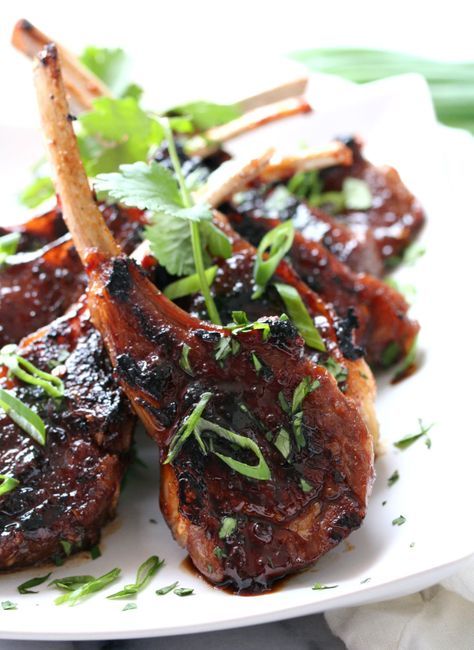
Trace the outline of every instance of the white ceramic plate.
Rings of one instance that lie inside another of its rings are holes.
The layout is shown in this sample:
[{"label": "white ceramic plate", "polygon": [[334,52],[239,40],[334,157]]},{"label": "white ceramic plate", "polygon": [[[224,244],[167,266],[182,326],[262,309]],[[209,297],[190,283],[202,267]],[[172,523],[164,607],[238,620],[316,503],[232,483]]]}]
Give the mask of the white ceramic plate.
[{"label": "white ceramic plate", "polygon": [[[394,597],[428,586],[453,572],[474,550],[474,531],[471,503],[474,442],[469,407],[472,362],[469,350],[472,322],[469,317],[468,266],[474,223],[466,211],[468,179],[472,169],[474,147],[470,136],[436,126],[425,83],[417,76],[407,76],[359,88],[330,79],[314,78],[311,91],[317,111],[313,115],[264,128],[235,144],[235,152],[270,144],[292,148],[302,143],[324,143],[334,135],[357,132],[367,140],[367,153],[376,162],[394,164],[428,210],[428,226],[422,240],[428,251],[415,266],[402,271],[403,281],[416,284],[417,297],[414,309],[422,324],[420,343],[424,363],[417,374],[393,388],[384,377],[380,377],[378,411],[386,452],[377,460],[377,477],[366,520],[361,529],[320,561],[313,569],[287,580],[278,591],[259,597],[236,597],[213,588],[186,568],[184,553],[175,545],[159,513],[157,451],[143,436],[139,438],[140,455],[148,464],[148,470],[136,468],[122,496],[117,520],[103,533],[102,557],[94,561],[80,556],[53,570],[54,578],[81,573],[100,575],[116,566],[122,568],[122,579],[110,589],[73,608],[52,604],[57,591],[41,586],[37,595],[18,595],[16,586],[29,578],[47,573],[43,567],[0,578],[0,600],[14,600],[19,609],[1,612],[0,636],[7,638],[42,639],[106,639],[177,634],[242,626]],[[1,129],[0,174],[13,193],[38,151],[38,138],[32,130]],[[145,591],[137,596],[138,609],[122,612],[123,601],[107,601],[105,596],[133,579],[137,566],[152,553],[166,559],[166,564]],[[417,431],[417,418],[435,424],[430,434],[433,446],[429,450],[421,440],[402,453],[391,444],[406,434]],[[185,598],[169,595],[158,598],[154,590],[175,581],[195,589],[195,595]],[[397,468],[401,480],[388,488],[387,479]],[[338,587],[315,592],[310,587],[316,582]],[[403,526],[392,526],[392,520],[402,514],[407,518]]]}]

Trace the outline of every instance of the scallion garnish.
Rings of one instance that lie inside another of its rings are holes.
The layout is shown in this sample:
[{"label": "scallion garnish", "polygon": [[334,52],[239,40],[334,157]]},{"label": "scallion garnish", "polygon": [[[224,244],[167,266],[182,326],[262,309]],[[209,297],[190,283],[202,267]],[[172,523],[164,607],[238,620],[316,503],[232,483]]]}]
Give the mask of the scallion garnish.
[{"label": "scallion garnish", "polygon": [[372,205],[372,195],[367,182],[361,179],[352,177],[346,177],[343,181],[342,192],[345,208],[349,210],[368,210]]},{"label": "scallion garnish", "polygon": [[282,427],[279,431],[275,439],[274,444],[275,446],[280,452],[285,459],[287,459],[291,451],[291,447],[290,436],[287,430]]},{"label": "scallion garnish", "polygon": [[326,361],[320,363],[335,377],[337,384],[342,383],[346,380],[348,375],[348,371],[346,367],[339,363],[335,361],[333,357],[329,356]]},{"label": "scallion garnish", "polygon": [[32,437],[39,444],[44,445],[46,441],[46,428],[42,419],[32,410],[21,401],[9,392],[0,388],[0,406],[5,412],[18,426]]},{"label": "scallion garnish", "polygon": [[192,595],[194,593],[194,589],[192,588],[177,588],[172,592],[178,596],[183,597]]},{"label": "scallion garnish", "polygon": [[15,254],[17,250],[21,237],[20,233],[14,232],[0,237],[0,270],[5,263],[8,257]]},{"label": "scallion garnish", "polygon": [[294,234],[294,227],[292,221],[285,221],[264,235],[258,247],[253,274],[256,285],[256,288],[251,299],[256,299],[262,296],[266,286],[275,272],[282,259],[289,250],[293,242]]},{"label": "scallion garnish", "polygon": [[44,576],[33,578],[21,584],[17,587],[19,593],[24,595],[25,594],[32,594],[39,593],[36,591],[32,591],[32,588],[38,586],[42,584],[51,576],[51,572]]},{"label": "scallion garnish", "polygon": [[220,539],[226,539],[236,530],[237,526],[237,520],[233,517],[226,516],[222,519],[221,526],[218,535]]},{"label": "scallion garnish", "polygon": [[102,554],[99,546],[97,544],[90,549],[90,555],[92,560],[98,559]]},{"label": "scallion garnish", "polygon": [[[164,464],[171,463],[177,455],[188,438],[195,433],[196,426],[204,410],[212,396],[212,393],[208,392],[202,394],[198,403],[190,414],[185,419],[181,426],[170,442],[168,454]],[[197,439],[200,446],[205,454],[207,451],[203,444],[199,436]]]},{"label": "scallion garnish", "polygon": [[76,605],[81,600],[90,595],[103,589],[116,580],[119,576],[121,572],[120,568],[114,568],[114,569],[100,577],[83,584],[73,591],[70,591],[58,597],[54,601],[56,605],[67,603],[71,606]]},{"label": "scallion garnish", "polygon": [[193,371],[189,359],[189,353],[191,349],[188,344],[184,343],[182,348],[181,355],[179,363],[180,366],[185,372],[191,376],[193,376]]},{"label": "scallion garnish", "polygon": [[302,428],[303,422],[303,416],[302,403],[306,396],[320,386],[319,380],[313,380],[307,376],[299,383],[293,394],[291,408],[282,391],[280,392],[278,398],[280,406],[284,412],[291,416],[293,431],[297,448],[299,451],[306,445],[306,441],[304,437]]},{"label": "scallion garnish", "polygon": [[[163,292],[170,300],[175,300],[196,293],[200,291],[200,276],[196,273],[178,280],[168,285]],[[205,270],[205,275],[209,286],[211,286],[215,278],[218,269],[219,268],[215,265]]]},{"label": "scallion garnish", "polygon": [[134,602],[129,602],[123,607],[121,611],[127,611],[132,610],[137,608],[137,604]]},{"label": "scallion garnish", "polygon": [[64,396],[64,385],[61,379],[49,373],[42,371],[20,355],[16,353],[17,345],[10,344],[3,347],[0,351],[0,364],[6,366],[11,374],[15,376],[23,382],[41,387],[51,397],[58,398]]},{"label": "scallion garnish", "polygon": [[60,545],[61,545],[66,556],[69,557],[72,551],[72,543],[66,540],[60,540]]},{"label": "scallion garnish", "polygon": [[53,586],[61,590],[66,591],[75,591],[77,588],[97,579],[93,576],[87,575],[79,575],[77,576],[72,576],[56,579],[50,582],[48,586]]},{"label": "scallion garnish", "polygon": [[19,485],[19,481],[13,477],[9,475],[4,474],[0,474],[0,496],[5,494],[15,489]]},{"label": "scallion garnish", "polygon": [[406,521],[406,518],[402,515],[400,515],[400,516],[394,519],[393,518],[392,525],[402,526]]},{"label": "scallion garnish", "polygon": [[[418,420],[419,423],[420,431],[414,434],[409,434],[404,437],[393,444],[397,449],[404,450],[410,446],[419,439],[427,434],[435,424],[433,423],[427,426],[423,425],[423,423],[421,419]],[[429,438],[426,439],[429,440]]]},{"label": "scallion garnish", "polygon": [[399,480],[400,476],[398,470],[395,470],[390,477],[389,477],[387,482],[389,487],[390,487],[396,483]]},{"label": "scallion garnish", "polygon": [[325,585],[321,583],[318,582],[313,585],[312,590],[323,590],[332,589],[338,587],[338,585]]},{"label": "scallion garnish", "polygon": [[156,595],[160,596],[165,595],[169,593],[175,589],[179,583],[178,581],[175,582],[167,586],[161,588],[155,591]]},{"label": "scallion garnish", "polygon": [[109,599],[116,599],[129,598],[135,596],[140,591],[144,589],[164,563],[164,560],[160,560],[159,556],[152,556],[140,565],[137,571],[135,583],[127,585],[120,591],[107,597]]},{"label": "scallion garnish", "polygon": [[319,351],[326,352],[326,347],[323,340],[314,323],[298,291],[292,286],[281,283],[275,283],[274,285],[283,301],[291,319],[308,346]]},{"label": "scallion garnish", "polygon": [[7,600],[1,602],[1,606],[3,610],[16,610],[17,608],[17,604],[12,602],[12,601]]},{"label": "scallion garnish", "polygon": [[300,486],[303,492],[306,493],[310,492],[313,488],[304,478],[301,478],[300,481]]}]

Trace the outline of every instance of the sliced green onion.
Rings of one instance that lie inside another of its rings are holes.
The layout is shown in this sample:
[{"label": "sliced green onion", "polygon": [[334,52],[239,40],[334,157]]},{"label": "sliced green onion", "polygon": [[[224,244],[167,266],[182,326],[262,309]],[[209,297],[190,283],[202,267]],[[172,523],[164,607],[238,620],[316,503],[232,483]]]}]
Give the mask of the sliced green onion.
[{"label": "sliced green onion", "polygon": [[17,479],[9,475],[4,474],[0,474],[0,495],[3,495],[15,489],[20,483]]},{"label": "sliced green onion", "polygon": [[294,392],[293,396],[291,409],[293,414],[299,411],[306,396],[312,392],[319,387],[320,383],[318,380],[312,380],[310,376],[306,376],[298,385]]},{"label": "sliced green onion", "polygon": [[259,461],[257,465],[250,465],[236,460],[219,452],[213,451],[214,454],[235,471],[247,477],[259,480],[269,480],[272,476],[269,468],[258,445],[250,438],[238,434],[217,424],[201,418],[197,425],[198,430],[201,434],[207,430],[216,434],[220,437],[240,447],[240,448],[249,450],[253,452]]},{"label": "sliced green onion", "polygon": [[292,286],[281,283],[275,283],[274,285],[283,301],[291,319],[308,346],[322,352],[326,351],[326,347],[323,340],[314,323],[298,291]]},{"label": "sliced green onion", "polygon": [[44,445],[46,441],[46,429],[43,420],[32,410],[6,390],[0,388],[0,406],[5,412],[18,426],[32,437],[39,444]]},{"label": "sliced green onion", "polygon": [[237,520],[232,517],[224,517],[222,520],[221,527],[219,531],[218,535],[220,539],[226,539],[236,530],[237,526]]},{"label": "sliced green onion", "polygon": [[16,353],[17,346],[9,344],[3,347],[0,351],[0,364],[5,365],[9,370],[12,375],[14,375],[23,382],[41,387],[50,397],[58,398],[64,396],[64,382],[59,378],[49,373],[43,372],[26,359]]},{"label": "sliced green onion", "polygon": [[323,590],[332,589],[338,587],[338,585],[325,585],[321,583],[318,582],[313,585],[312,590]]},{"label": "sliced green onion", "polygon": [[100,577],[84,584],[80,586],[76,589],[60,596],[54,600],[56,605],[67,603],[71,606],[76,605],[81,600],[88,596],[105,588],[106,587],[118,578],[121,572],[120,568],[114,568],[114,569]]},{"label": "sliced green onion", "polygon": [[99,558],[102,554],[99,546],[97,544],[90,549],[90,555],[92,560],[95,560]]},{"label": "sliced green onion", "polygon": [[178,581],[177,581],[172,584],[161,588],[155,591],[156,595],[161,596],[161,595],[165,595],[172,591],[176,588],[179,583]]},{"label": "sliced green onion", "polygon": [[[168,285],[163,292],[170,300],[175,300],[195,293],[199,293],[201,288],[200,279],[197,273],[191,275],[176,281]],[[211,286],[215,278],[218,268],[217,266],[212,266],[205,270],[205,276],[209,286]]]},{"label": "sliced green onion", "polygon": [[38,586],[42,584],[50,577],[51,573],[46,574],[48,575],[33,578],[21,584],[17,587],[19,594],[32,594],[39,593],[36,591],[32,591],[32,588]]},{"label": "sliced green onion", "polygon": [[347,379],[348,373],[348,369],[344,366],[335,361],[332,357],[328,357],[326,361],[321,364],[332,374],[338,383],[342,383]]},{"label": "sliced green onion", "polygon": [[[194,408],[190,415],[186,417],[186,418],[182,425],[174,436],[170,444],[168,454],[164,464],[172,462],[177,455],[187,439],[190,436],[195,432],[196,427],[207,404],[212,397],[212,393],[208,392],[202,394],[198,403]],[[198,433],[198,442],[202,448],[203,444]]]},{"label": "sliced green onion", "polygon": [[372,205],[372,195],[369,186],[364,180],[352,177],[348,177],[343,180],[342,191],[345,207],[351,210],[368,210]]},{"label": "sliced green onion", "polygon": [[181,355],[179,363],[180,366],[185,372],[191,376],[193,376],[193,371],[189,359],[189,353],[191,349],[188,344],[184,343],[182,348]]},{"label": "sliced green onion", "polygon": [[127,585],[120,591],[107,597],[109,599],[116,599],[129,598],[135,596],[140,591],[144,589],[164,563],[164,560],[160,560],[159,556],[152,556],[141,564],[137,571],[135,583]]},{"label": "sliced green onion", "polygon": [[13,601],[6,600],[8,601],[3,601],[1,602],[1,606],[3,610],[16,610],[17,608],[17,604],[12,602]]},{"label": "sliced green onion", "polygon": [[76,590],[77,588],[97,579],[93,576],[87,575],[79,575],[77,576],[72,576],[56,579],[50,582],[48,586],[53,586],[61,590],[70,592]]},{"label": "sliced green onion", "polygon": [[194,589],[192,588],[177,588],[172,592],[178,596],[183,597],[192,595],[194,593]]},{"label": "sliced green onion", "polygon": [[303,492],[306,493],[310,492],[313,488],[304,478],[301,478],[300,481],[300,486]]},{"label": "sliced green onion", "polygon": [[7,260],[8,256],[13,255],[16,253],[21,237],[20,233],[14,232],[0,237],[0,269]]},{"label": "sliced green onion", "polygon": [[133,602],[128,602],[122,609],[122,611],[126,611],[130,610],[135,609],[137,608],[137,604]]},{"label": "sliced green onion", "polygon": [[274,442],[275,447],[277,448],[285,459],[287,459],[291,451],[290,435],[287,430],[282,427],[279,431],[276,438]]},{"label": "sliced green onion", "polygon": [[[294,225],[290,220],[282,223],[267,233],[262,239],[258,247],[253,274],[257,287],[252,296],[252,300],[261,297],[267,284],[275,272],[282,259],[291,247],[294,237]],[[266,259],[263,257],[267,253]]]},{"label": "sliced green onion", "polygon": [[61,545],[66,556],[69,557],[72,551],[72,543],[66,540],[60,540],[60,545]]}]

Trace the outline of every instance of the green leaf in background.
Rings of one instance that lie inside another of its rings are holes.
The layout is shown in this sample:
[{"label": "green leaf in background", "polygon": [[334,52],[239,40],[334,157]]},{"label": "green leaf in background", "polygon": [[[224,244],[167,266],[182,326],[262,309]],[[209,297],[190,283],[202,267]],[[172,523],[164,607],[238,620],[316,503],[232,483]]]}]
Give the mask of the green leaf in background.
[{"label": "green leaf in background", "polygon": [[204,131],[213,127],[221,125],[239,117],[242,115],[242,111],[237,104],[220,104],[204,101],[195,101],[174,107],[168,111],[167,115],[179,115],[188,117],[197,131]]},{"label": "green leaf in background", "polygon": [[39,205],[52,196],[53,196],[55,191],[53,183],[50,177],[38,177],[33,180],[30,185],[23,190],[20,194],[19,199],[22,204],[29,208],[33,208]]},{"label": "green leaf in background", "polygon": [[382,78],[405,73],[419,73],[425,77],[430,87],[438,119],[449,126],[466,129],[474,133],[474,62],[442,62],[402,53],[380,50],[356,48],[320,48],[290,53],[290,57],[304,64],[312,71],[337,75],[358,83],[371,82]]},{"label": "green leaf in background", "polygon": [[138,100],[141,97],[142,89],[130,81],[130,61],[123,49],[117,48],[112,49],[90,46],[85,48],[79,59],[87,68],[109,87],[113,95],[117,97],[133,97]]}]

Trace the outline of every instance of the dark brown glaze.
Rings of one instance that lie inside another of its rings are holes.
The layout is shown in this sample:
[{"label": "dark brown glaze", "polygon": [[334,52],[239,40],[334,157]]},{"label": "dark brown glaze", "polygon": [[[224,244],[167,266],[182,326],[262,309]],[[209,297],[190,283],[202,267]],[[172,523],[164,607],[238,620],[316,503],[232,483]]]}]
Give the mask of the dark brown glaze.
[{"label": "dark brown glaze", "polygon": [[[171,465],[163,465],[161,499],[162,509],[176,539],[187,549],[196,567],[214,584],[230,584],[235,590],[266,590],[275,579],[299,570],[312,563],[359,526],[365,514],[367,498],[373,476],[373,444],[355,404],[345,397],[328,371],[304,355],[304,343],[290,322],[269,317],[270,335],[265,342],[259,329],[236,334],[239,350],[220,363],[215,359],[215,345],[230,331],[193,318],[164,297],[131,260],[121,257],[106,261],[91,254],[89,268],[89,303],[95,324],[103,336],[118,378],[140,418],[159,446],[162,462],[166,457],[170,441],[205,391],[213,393],[203,415],[209,420],[256,441],[271,470],[272,480],[260,481],[237,474],[210,452],[204,456],[191,435]],[[271,441],[283,425],[290,432],[293,423],[277,402],[280,390],[290,402],[295,388],[306,376],[321,383],[304,401],[303,428],[306,444],[299,452],[294,445],[288,463]],[[225,541],[218,537],[224,517],[235,517],[237,528]],[[189,358],[192,376],[179,366],[184,343],[190,346]],[[254,456],[226,446],[224,452],[251,464]],[[257,355],[267,371],[259,376],[252,362],[252,353]],[[301,477],[313,485],[307,493],[300,489]]]},{"label": "dark brown glaze", "polygon": [[370,188],[373,198],[373,207],[366,211],[349,210],[337,215],[343,222],[353,228],[370,228],[376,241],[380,256],[388,268],[392,268],[407,247],[416,237],[423,227],[426,215],[418,201],[403,183],[397,171],[391,167],[376,167],[365,159],[362,154],[362,142],[355,137],[343,141],[353,151],[353,163],[348,167],[337,166],[321,171],[320,175],[323,185],[323,191],[340,191],[345,177],[354,177],[364,180]]},{"label": "dark brown glaze", "polygon": [[64,550],[60,541],[71,542],[73,552],[90,547],[98,542],[102,526],[113,517],[123,476],[127,465],[134,419],[127,401],[113,379],[110,365],[99,334],[92,326],[87,307],[83,303],[73,307],[68,314],[20,342],[19,353],[42,370],[51,372],[51,366],[62,360],[56,370],[65,383],[65,397],[60,400],[48,398],[42,390],[7,377],[5,368],[1,368],[0,385],[4,388],[13,389],[18,397],[29,406],[35,408],[47,425],[47,440],[45,446],[39,445],[6,416],[0,417],[0,473],[13,475],[21,483],[14,490],[0,497],[0,570],[9,570],[64,558]]},{"label": "dark brown glaze", "polygon": [[246,213],[251,212],[254,216],[276,218],[283,221],[292,220],[296,229],[308,240],[318,242],[355,272],[364,272],[379,276],[383,273],[383,265],[375,239],[371,230],[365,227],[347,226],[339,220],[318,208],[311,207],[297,198],[285,193],[284,197],[278,198],[279,185],[255,187],[246,192],[239,194],[238,212]]},{"label": "dark brown glaze", "polygon": [[[58,239],[45,244],[43,248],[15,255],[11,264],[0,270],[0,346],[17,341],[65,313],[66,309],[77,301],[84,291],[87,284],[87,277],[69,235],[65,234]],[[130,253],[138,245],[145,216],[140,210],[110,206],[102,206],[104,217],[125,252]],[[60,224],[65,227],[59,212],[55,210],[29,221],[23,226],[22,239],[24,249],[34,249],[38,241],[47,241],[49,237],[60,231]]]},{"label": "dark brown glaze", "polygon": [[[366,350],[368,362],[374,366],[387,365],[387,350],[391,350],[390,364],[406,355],[419,329],[419,324],[408,317],[408,305],[402,295],[378,279],[366,274],[356,274],[327,250],[321,243],[306,239],[301,233],[296,232],[290,255],[294,267],[299,276],[325,301],[334,307],[337,314],[342,318],[346,318],[351,314],[355,317],[357,326],[355,332],[356,343]],[[257,216],[252,213],[242,213],[229,209],[227,213],[234,228],[254,245],[258,244],[265,232],[277,226],[281,220]]]}]

